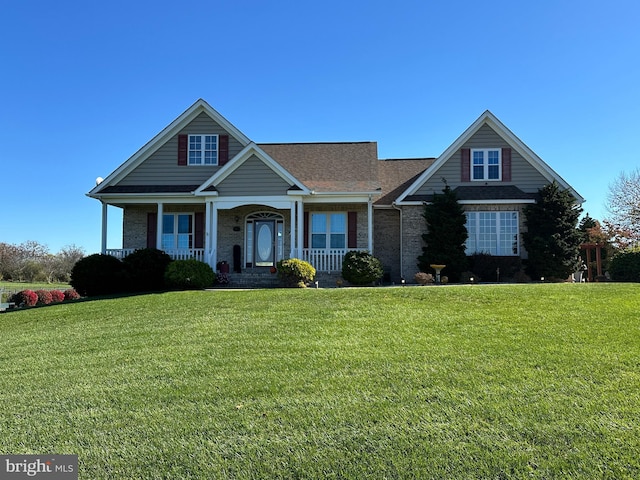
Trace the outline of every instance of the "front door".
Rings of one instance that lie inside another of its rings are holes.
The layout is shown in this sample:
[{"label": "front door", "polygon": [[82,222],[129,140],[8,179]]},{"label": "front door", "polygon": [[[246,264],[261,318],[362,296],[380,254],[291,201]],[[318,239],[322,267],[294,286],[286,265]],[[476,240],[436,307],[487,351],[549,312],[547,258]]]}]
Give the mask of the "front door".
[{"label": "front door", "polygon": [[271,220],[256,220],[254,233],[255,235],[254,244],[255,248],[254,252],[255,264],[258,267],[272,267],[275,263],[275,221]]}]

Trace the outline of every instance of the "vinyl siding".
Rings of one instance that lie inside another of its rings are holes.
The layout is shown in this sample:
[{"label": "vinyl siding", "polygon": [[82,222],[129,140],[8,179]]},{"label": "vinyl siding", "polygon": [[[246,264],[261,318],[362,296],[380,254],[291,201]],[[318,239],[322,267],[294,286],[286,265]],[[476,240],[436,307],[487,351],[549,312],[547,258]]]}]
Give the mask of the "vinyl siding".
[{"label": "vinyl siding", "polygon": [[[201,184],[219,170],[219,166],[178,166],[177,162],[178,148],[178,135],[175,135],[164,144],[128,175],[117,185],[180,185],[185,184],[190,185]],[[204,113],[203,112],[178,134],[209,134],[228,135],[225,130]],[[229,160],[241,151],[243,147],[238,140],[229,135]]]},{"label": "vinyl siding", "polygon": [[[514,185],[528,193],[534,193],[549,182],[510,145],[488,125],[483,125],[461,148],[512,148],[512,178],[510,182],[487,182],[491,185]],[[461,182],[461,154],[459,149],[425,182],[416,193],[425,195],[441,192],[444,186],[442,179],[446,179],[447,183],[452,189],[462,185],[482,185],[482,182]]]},{"label": "vinyl siding", "polygon": [[254,155],[252,155],[232,173],[219,184],[215,186],[221,196],[273,195],[286,195],[291,185],[280,177],[269,167]]}]

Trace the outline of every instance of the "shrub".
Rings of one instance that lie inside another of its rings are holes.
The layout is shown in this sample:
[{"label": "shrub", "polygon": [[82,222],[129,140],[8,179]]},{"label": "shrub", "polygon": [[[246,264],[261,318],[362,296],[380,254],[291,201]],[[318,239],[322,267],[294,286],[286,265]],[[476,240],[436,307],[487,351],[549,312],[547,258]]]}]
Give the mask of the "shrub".
[{"label": "shrub", "polygon": [[316,270],[309,262],[294,258],[279,261],[277,265],[277,272],[279,277],[284,284],[289,287],[298,287],[303,288],[315,278]]},{"label": "shrub", "polygon": [[52,303],[59,303],[65,300],[65,296],[64,293],[59,290],[51,290],[50,292],[52,299]]},{"label": "shrub", "polygon": [[520,257],[514,256],[496,256],[486,253],[475,253],[469,257],[469,270],[475,274],[475,281],[491,282],[512,280],[516,274],[522,269],[522,263]]},{"label": "shrub", "polygon": [[365,251],[348,251],[344,258],[342,268],[342,277],[353,285],[367,285],[381,278],[384,272],[381,262],[376,257]]},{"label": "shrub", "polygon": [[165,272],[168,266],[172,261],[171,257],[163,251],[153,248],[138,249],[123,259],[124,264],[130,279],[131,291],[154,291],[161,290],[165,287],[164,276]]},{"label": "shrub", "polygon": [[80,296],[76,290],[74,289],[68,289],[63,292],[65,301],[69,301],[76,300],[80,298]]},{"label": "shrub", "polygon": [[164,276],[165,284],[170,288],[180,290],[201,289],[213,286],[216,276],[212,268],[206,263],[193,259],[186,260],[178,260],[171,262],[167,268]]},{"label": "shrub", "polygon": [[415,282],[421,285],[424,285],[435,282],[432,274],[423,272],[419,272],[414,275]]},{"label": "shrub", "polygon": [[39,289],[41,290],[36,290],[35,292],[38,298],[37,303],[37,305],[47,305],[51,304],[53,299],[51,293],[47,290],[43,290]]},{"label": "shrub", "polygon": [[70,283],[78,293],[84,296],[92,296],[126,292],[129,287],[128,277],[123,263],[115,257],[101,254],[94,254],[83,258],[76,263],[72,270]]},{"label": "shrub", "polygon": [[616,254],[611,260],[609,267],[609,272],[613,281],[624,282],[640,282],[640,250],[635,249],[633,250],[626,250]]},{"label": "shrub", "polygon": [[9,301],[20,307],[28,307],[35,306],[38,301],[38,295],[33,291],[29,289],[18,292],[11,297]]}]

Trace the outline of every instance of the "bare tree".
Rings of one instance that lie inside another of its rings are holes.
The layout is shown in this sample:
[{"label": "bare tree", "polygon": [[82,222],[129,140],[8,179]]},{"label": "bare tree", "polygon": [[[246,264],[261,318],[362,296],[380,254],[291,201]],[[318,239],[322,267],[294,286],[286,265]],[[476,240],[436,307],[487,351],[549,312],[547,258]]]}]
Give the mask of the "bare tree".
[{"label": "bare tree", "polygon": [[604,223],[609,226],[609,231],[614,231],[625,238],[627,244],[636,245],[640,242],[640,168],[637,168],[629,173],[622,172],[609,186],[606,206],[609,216]]}]

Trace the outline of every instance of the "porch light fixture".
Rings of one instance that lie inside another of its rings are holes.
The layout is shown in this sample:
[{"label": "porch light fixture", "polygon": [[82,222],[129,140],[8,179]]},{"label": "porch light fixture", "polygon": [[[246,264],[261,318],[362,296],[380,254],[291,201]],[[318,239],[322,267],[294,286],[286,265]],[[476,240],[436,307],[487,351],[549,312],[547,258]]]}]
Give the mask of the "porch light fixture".
[{"label": "porch light fixture", "polygon": [[240,218],[237,214],[234,218],[235,222],[238,223]]}]

